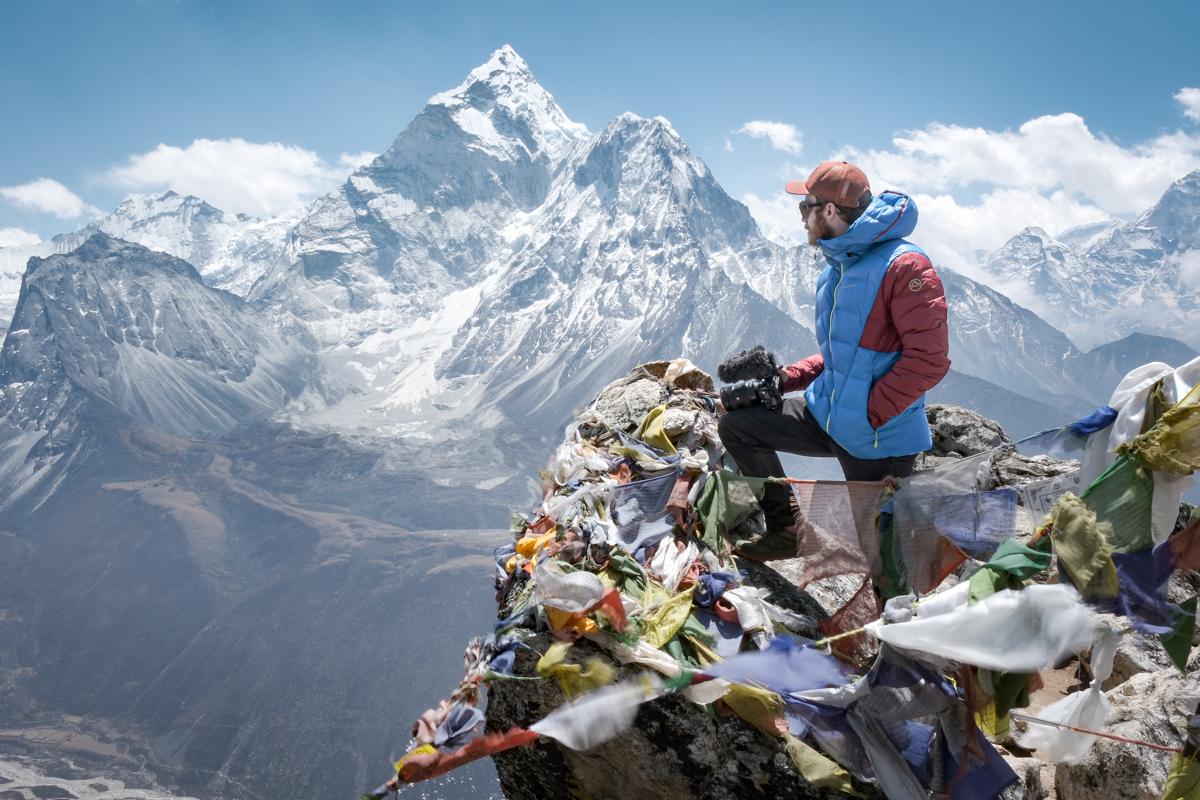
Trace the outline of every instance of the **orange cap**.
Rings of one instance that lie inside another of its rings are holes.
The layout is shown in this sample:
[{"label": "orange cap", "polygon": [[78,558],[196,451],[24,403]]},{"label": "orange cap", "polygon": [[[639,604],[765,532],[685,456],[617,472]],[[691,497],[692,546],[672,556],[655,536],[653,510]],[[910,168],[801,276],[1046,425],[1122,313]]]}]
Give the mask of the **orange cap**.
[{"label": "orange cap", "polygon": [[790,181],[784,189],[790,194],[799,195],[813,194],[828,202],[852,208],[857,207],[863,194],[870,191],[869,183],[865,173],[855,165],[842,161],[827,161],[820,164],[812,173],[806,181]]}]

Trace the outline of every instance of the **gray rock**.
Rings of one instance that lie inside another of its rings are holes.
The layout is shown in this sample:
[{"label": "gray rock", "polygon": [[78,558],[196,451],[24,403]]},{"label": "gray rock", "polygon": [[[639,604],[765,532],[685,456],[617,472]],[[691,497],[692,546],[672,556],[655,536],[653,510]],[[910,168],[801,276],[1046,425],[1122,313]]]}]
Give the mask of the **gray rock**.
[{"label": "gray rock", "polygon": [[1197,507],[1190,503],[1181,502],[1179,513],[1172,533],[1177,533],[1185,528],[1194,521]]},{"label": "gray rock", "polygon": [[[493,756],[503,789],[508,800],[692,800],[732,800],[736,798],[779,797],[822,799],[845,798],[839,791],[809,786],[792,764],[783,747],[737,717],[714,719],[703,708],[675,693],[642,705],[632,727],[621,735],[588,751],[576,752],[547,739]],[[534,724],[565,700],[555,681],[531,683],[502,682],[494,685],[488,697],[487,728],[489,732]],[[520,675],[534,674],[537,654],[522,649],[518,654],[515,672]],[[571,660],[609,657],[588,641],[576,643]],[[546,634],[527,641],[535,650],[543,651],[555,641]],[[855,783],[868,798],[883,798],[876,787]],[[618,679],[635,674],[637,670],[622,667]]]},{"label": "gray rock", "polygon": [[603,417],[609,427],[626,431],[632,431],[647,412],[663,402],[665,393],[661,384],[651,379],[646,378],[609,389],[598,398],[594,406],[596,411]]},{"label": "gray rock", "polygon": [[968,409],[950,405],[933,404],[925,407],[934,444],[928,454],[940,457],[951,456],[971,456],[1012,441],[998,423]]},{"label": "gray rock", "polygon": [[1010,486],[1019,486],[1052,477],[1068,474],[1079,469],[1081,463],[1077,460],[1059,460],[1043,455],[1029,457],[1022,454],[1013,445],[1004,448],[993,458],[987,489],[993,489]]},{"label": "gray rock", "polygon": [[1036,481],[1069,473],[1080,468],[1077,460],[1060,461],[1043,455],[1025,456],[1018,451],[1000,424],[971,410],[952,405],[934,404],[926,408],[933,444],[931,449],[919,455],[915,469],[931,469],[1005,445],[993,459],[987,489],[1022,485]]},{"label": "gray rock", "polygon": [[[1135,676],[1146,673],[1154,673],[1167,670],[1174,672],[1174,667],[1169,657],[1156,636],[1131,635],[1123,636],[1113,661],[1113,669],[1109,678],[1102,683],[1102,690],[1109,691],[1123,684]],[[1120,624],[1127,624],[1123,617],[1116,621]]]},{"label": "gray rock", "polygon": [[[1076,765],[1058,764],[1055,784],[1058,800],[1159,800],[1171,762],[1171,752],[1100,738],[1086,757]],[[1173,669],[1136,675],[1107,694],[1112,706],[1104,727],[1105,732],[1167,746],[1180,746],[1185,734],[1186,724],[1195,708],[1197,696],[1200,692],[1200,679],[1193,673],[1185,678]]]},{"label": "gray rock", "polygon": [[1003,792],[1000,796],[1000,800],[1045,800],[1050,797],[1050,792],[1043,780],[1043,771],[1047,764],[1035,758],[1026,758],[1008,755],[1004,755],[1005,760],[1018,776],[1018,781]]}]

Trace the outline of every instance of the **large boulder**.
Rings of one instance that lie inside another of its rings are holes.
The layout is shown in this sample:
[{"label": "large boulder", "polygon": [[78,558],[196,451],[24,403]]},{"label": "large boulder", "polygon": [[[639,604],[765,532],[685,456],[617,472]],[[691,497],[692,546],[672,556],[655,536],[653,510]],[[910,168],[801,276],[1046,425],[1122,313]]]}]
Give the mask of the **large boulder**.
[{"label": "large boulder", "polygon": [[[1200,676],[1194,673],[1184,677],[1172,668],[1135,675],[1107,694],[1111,708],[1104,727],[1105,732],[1166,746],[1177,747],[1183,743],[1187,723],[1195,709],[1200,689]],[[1075,765],[1058,765],[1055,784],[1058,800],[1160,800],[1172,758],[1172,753],[1100,737],[1085,758]]]},{"label": "large boulder", "polygon": [[[617,737],[587,751],[577,752],[546,739],[493,756],[507,800],[732,800],[785,797],[801,800],[843,800],[847,796],[836,790],[811,786],[798,773],[781,742],[772,740],[738,717],[714,719],[704,709],[676,693],[642,705],[632,726]],[[490,732],[534,724],[565,701],[556,681],[496,683],[489,693],[486,729]],[[612,662],[604,652],[585,640],[573,647],[572,661],[596,657]],[[515,671],[521,675],[535,674],[537,653],[523,650],[518,654]],[[555,640],[547,634],[526,641],[534,650],[544,652]],[[866,798],[884,798],[876,787],[855,783]],[[635,675],[638,670],[622,667],[618,679]]]}]

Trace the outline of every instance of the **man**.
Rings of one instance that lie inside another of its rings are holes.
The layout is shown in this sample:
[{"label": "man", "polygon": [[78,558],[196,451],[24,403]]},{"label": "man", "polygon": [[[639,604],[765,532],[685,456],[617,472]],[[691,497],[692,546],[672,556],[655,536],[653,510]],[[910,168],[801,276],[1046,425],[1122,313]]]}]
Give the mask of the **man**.
[{"label": "man", "polygon": [[[914,230],[918,214],[911,197],[889,190],[873,198],[865,173],[848,162],[823,162],[806,180],[787,183],[786,192],[804,196],[799,205],[811,245],[821,248],[828,264],[818,279],[816,294],[816,332],[821,352],[780,370],[783,392],[806,390],[803,399],[788,399],[775,411],[759,404],[724,414],[719,425],[721,440],[743,474],[756,477],[785,476],[776,450],[811,457],[837,457],[847,481],[874,481],[911,474],[916,455],[932,446],[923,397],[949,370],[947,312],[943,287],[926,254],[902,238]],[[754,542],[738,544],[737,552],[754,560],[794,558],[798,551],[795,497],[786,486],[768,483],[762,502],[768,532]]]}]

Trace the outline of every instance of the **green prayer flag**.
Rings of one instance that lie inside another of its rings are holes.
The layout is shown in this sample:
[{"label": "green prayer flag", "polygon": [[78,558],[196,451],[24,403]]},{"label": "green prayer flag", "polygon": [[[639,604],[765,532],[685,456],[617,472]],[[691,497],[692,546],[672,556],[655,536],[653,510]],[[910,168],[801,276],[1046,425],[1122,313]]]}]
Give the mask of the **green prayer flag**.
[{"label": "green prayer flag", "polygon": [[753,478],[737,475],[726,470],[715,470],[707,479],[695,503],[696,511],[703,524],[703,540],[713,552],[720,554],[726,551],[725,538],[728,531],[742,521],[758,511],[757,499],[762,497],[765,484],[771,479]]},{"label": "green prayer flag", "polygon": [[905,578],[903,557],[895,531],[894,515],[889,521],[882,535],[880,545],[880,553],[882,565],[882,574],[871,576],[875,585],[885,599],[907,594],[909,590]]},{"label": "green prayer flag", "polygon": [[990,560],[974,572],[969,579],[970,585],[969,602],[974,603],[1005,589],[1017,590],[1024,587],[1024,582],[1049,566],[1051,561],[1050,540],[1043,538],[1029,547],[1011,538],[1002,542]]},{"label": "green prayer flag", "polygon": [[647,585],[647,577],[645,571],[632,555],[627,553],[618,547],[614,546],[609,555],[609,566],[614,570],[624,576],[625,590],[639,600],[644,595]]},{"label": "green prayer flag", "polygon": [[1191,648],[1194,635],[1197,604],[1197,597],[1194,596],[1178,606],[1178,610],[1174,612],[1174,625],[1171,633],[1160,635],[1160,641],[1173,663],[1182,673],[1186,674],[1186,667]]},{"label": "green prayer flag", "polygon": [[1114,552],[1125,553],[1140,552],[1153,546],[1151,515],[1154,486],[1153,477],[1149,471],[1141,468],[1138,462],[1129,455],[1123,455],[1085,490],[1080,498],[1095,515],[1099,524],[1103,526],[1103,535]]},{"label": "green prayer flag", "polygon": [[1175,753],[1173,758],[1161,800],[1200,800],[1200,764],[1193,758],[1181,753]]}]

